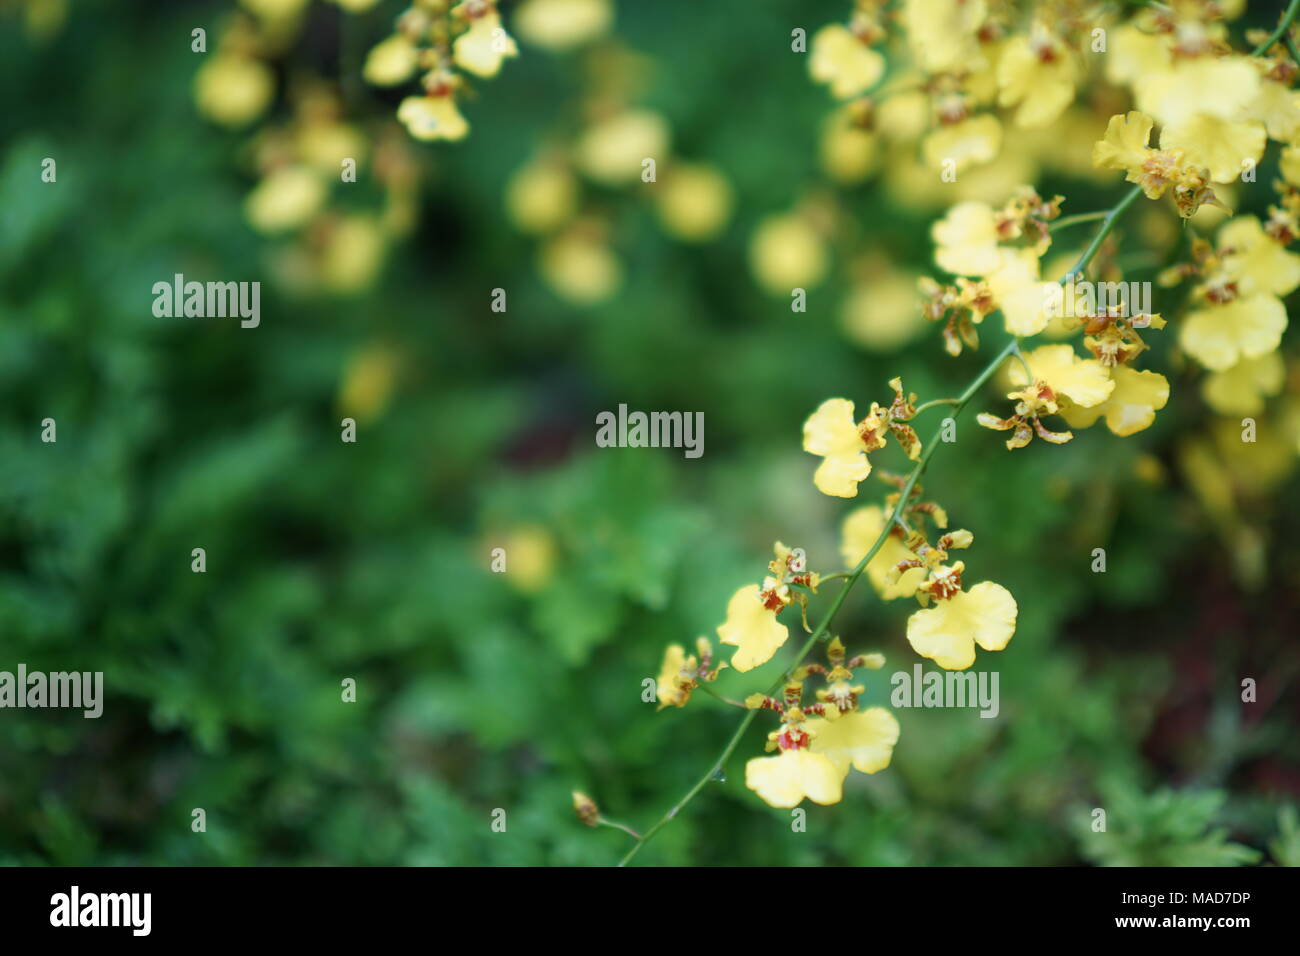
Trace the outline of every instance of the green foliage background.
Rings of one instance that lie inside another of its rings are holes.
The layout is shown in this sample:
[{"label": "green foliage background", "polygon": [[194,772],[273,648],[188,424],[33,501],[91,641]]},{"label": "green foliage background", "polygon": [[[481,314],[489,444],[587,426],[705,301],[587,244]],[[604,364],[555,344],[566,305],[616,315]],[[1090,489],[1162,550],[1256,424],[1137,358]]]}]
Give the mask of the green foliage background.
[{"label": "green foliage background", "polygon": [[[658,715],[639,696],[667,644],[714,632],[732,589],[758,577],[776,539],[805,547],[814,568],[836,570],[843,504],[815,492],[800,423],[824,397],[877,398],[895,373],[925,398],[958,391],[983,360],[943,356],[935,329],[898,355],[870,354],[847,342],[835,319],[845,276],[812,291],[805,316],[756,289],[745,258],[752,226],[817,182],[816,137],[830,103],[788,48],[789,29],[842,18],[847,2],[620,3],[617,34],[655,64],[650,103],[672,121],[678,152],[723,168],[736,190],[736,215],[721,240],[697,249],[666,238],[644,202],[610,196],[628,280],[610,305],[576,310],[537,279],[533,245],[504,220],[503,183],[571,102],[574,72],[565,60],[526,54],[478,91],[464,144],[419,147],[433,174],[416,235],[394,251],[377,286],[360,297],[291,299],[264,282],[260,329],[220,320],[155,320],[150,286],[176,272],[257,279],[265,244],[244,222],[240,205],[252,181],[237,159],[244,137],[209,126],[193,110],[190,29],[217,25],[228,4],[80,2],[51,43],[32,43],[9,5],[0,19],[0,276],[0,669],[103,670],[108,702],[99,721],[62,711],[0,711],[0,861],[10,864],[609,864],[627,848],[624,834],[581,827],[570,812],[570,790],[588,791],[611,817],[645,828],[692,784],[730,735],[738,715],[706,696]],[[977,539],[971,573],[1007,585],[1021,604],[1020,628],[1008,650],[976,665],[1001,670],[1002,715],[983,721],[972,711],[898,711],[903,737],[887,772],[851,776],[842,805],[809,807],[806,834],[743,788],[743,764],[771,729],[758,719],[727,770],[638,859],[646,863],[802,865],[1294,863],[1300,855],[1294,816],[1279,830],[1279,811],[1300,793],[1296,723],[1296,480],[1253,506],[1271,541],[1263,587],[1247,591],[1174,464],[1179,441],[1207,418],[1191,376],[1169,372],[1175,395],[1153,429],[1123,441],[1095,428],[1069,445],[1009,453],[968,414],[924,484]],[[342,445],[335,398],[348,356],[374,340],[399,348],[407,371],[386,414]],[[704,412],[705,455],[594,448],[594,415],[617,406]],[[916,661],[902,634],[908,607],[881,604],[864,585],[852,594],[836,627],[852,650],[883,650],[890,664],[867,679],[870,702],[886,702],[889,674]],[[870,184],[839,196],[866,236],[926,269],[929,224]],[[546,527],[558,543],[554,577],[530,597],[487,569],[494,534],[527,523]],[[297,56],[333,76],[341,32],[337,8],[317,4]],[[1076,212],[1106,207],[1122,193],[1066,181],[1039,183]],[[781,657],[757,673],[725,675],[718,689],[737,697],[767,685],[787,662]],[[1134,460],[1148,451],[1169,465],[1170,482],[1156,488],[1133,479]],[[375,42],[401,6],[389,4],[348,28]],[[58,157],[58,186],[39,184],[42,157]],[[1258,679],[1261,703],[1243,707],[1238,684]],[[190,548],[207,548],[208,573],[190,573]],[[39,442],[42,418],[58,419],[58,444]],[[509,289],[509,312],[488,311],[494,287]],[[341,678],[357,678],[359,701],[340,703]],[[1108,833],[1091,833],[1091,808],[1108,809]],[[1107,548],[1107,574],[1089,572],[1093,547]],[[191,808],[206,808],[208,832],[191,833]],[[365,93],[370,114],[392,111],[384,97]],[[494,808],[508,811],[507,833],[489,829]]]}]

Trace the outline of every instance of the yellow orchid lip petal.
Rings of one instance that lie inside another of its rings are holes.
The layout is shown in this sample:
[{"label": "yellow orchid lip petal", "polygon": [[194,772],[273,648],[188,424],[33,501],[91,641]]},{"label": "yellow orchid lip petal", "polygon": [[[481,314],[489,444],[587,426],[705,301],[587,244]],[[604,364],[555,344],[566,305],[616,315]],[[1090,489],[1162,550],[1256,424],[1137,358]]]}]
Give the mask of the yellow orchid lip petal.
[{"label": "yellow orchid lip petal", "polygon": [[908,620],[907,637],[914,650],[923,657],[931,659],[947,670],[964,670],[974,663],[976,645],[988,651],[1002,650],[1014,635],[1018,611],[1015,600],[1005,588],[993,582],[981,582],[967,591],[960,591],[928,608],[915,612]]},{"label": "yellow orchid lip petal", "polygon": [[824,755],[811,752],[805,749],[788,749],[776,756],[753,758],[747,762],[745,776],[746,786],[772,807],[784,809],[795,807],[806,798],[822,805],[838,803],[842,798],[842,776],[833,762]]},{"label": "yellow orchid lip petal", "polygon": [[716,629],[721,642],[738,648],[731,660],[731,666],[742,673],[768,662],[788,638],[788,628],[777,620],[775,613],[764,606],[761,599],[761,591],[758,585],[747,585],[736,591],[728,603],[725,622]]},{"label": "yellow orchid lip petal", "polygon": [[[868,445],[854,417],[854,403],[841,397],[824,401],[806,421],[803,428],[803,447],[806,452],[824,457],[814,475],[814,484],[823,493],[831,496],[851,498],[856,496],[858,484],[870,475],[872,467],[867,457]],[[880,447],[885,441],[879,436],[870,447]]]},{"label": "yellow orchid lip petal", "polygon": [[897,719],[886,708],[875,707],[844,714],[832,721],[816,718],[806,721],[805,728],[812,737],[811,752],[825,755],[844,777],[851,768],[863,773],[872,774],[887,767],[891,762],[893,750],[899,738],[900,730]]}]

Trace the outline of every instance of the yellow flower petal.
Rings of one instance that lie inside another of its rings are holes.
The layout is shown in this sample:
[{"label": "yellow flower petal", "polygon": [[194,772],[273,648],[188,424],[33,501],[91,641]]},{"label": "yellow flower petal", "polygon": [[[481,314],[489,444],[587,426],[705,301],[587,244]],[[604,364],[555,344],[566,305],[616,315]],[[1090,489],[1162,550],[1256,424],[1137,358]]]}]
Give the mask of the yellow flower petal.
[{"label": "yellow flower petal", "polygon": [[419,60],[419,54],[414,44],[403,34],[395,34],[372,48],[367,56],[363,69],[363,75],[367,82],[379,86],[392,86],[406,82],[415,74]]},{"label": "yellow flower petal", "polygon": [[904,0],[901,11],[901,18],[914,60],[927,74],[946,72],[960,66],[964,71],[976,68],[984,63],[977,35],[988,14],[986,0]]},{"label": "yellow flower petal", "polygon": [[289,165],[281,168],[267,175],[245,199],[245,213],[251,225],[261,233],[276,233],[296,229],[304,225],[323,205],[328,193],[328,187],[318,172],[304,165]]},{"label": "yellow flower petal", "polygon": [[1039,281],[1040,262],[1033,249],[1001,249],[998,267],[988,277],[988,285],[995,301],[1002,312],[1007,330],[1012,334],[1023,337],[1036,335],[1047,327],[1052,317],[1048,304],[1056,298],[1052,295],[1060,287],[1055,283]]},{"label": "yellow flower petal", "polygon": [[1164,72],[1171,68],[1173,62],[1167,35],[1146,33],[1131,21],[1109,30],[1109,47],[1104,59],[1106,79],[1111,83],[1120,86],[1133,86],[1142,81],[1147,75]]},{"label": "yellow flower petal", "polygon": [[1257,122],[1234,122],[1209,115],[1199,114],[1168,125],[1161,131],[1160,148],[1181,149],[1187,162],[1195,166],[1209,170],[1211,180],[1218,183],[1228,183],[1237,180],[1246,169],[1255,167],[1262,156],[1266,141],[1266,134],[1263,125]]},{"label": "yellow flower petal", "polygon": [[1092,156],[1094,166],[1111,169],[1128,170],[1140,167],[1146,156],[1147,144],[1154,122],[1149,116],[1137,111],[1131,111],[1126,114],[1112,116],[1108,123],[1103,139],[1094,143]]},{"label": "yellow flower petal", "polygon": [[610,0],[525,0],[513,15],[512,26],[526,42],[554,52],[562,52],[583,44],[607,32],[613,18],[613,7]]},{"label": "yellow flower petal", "polygon": [[670,136],[667,124],[659,114],[644,110],[630,110],[615,115],[588,128],[576,145],[575,161],[586,174],[604,185],[619,186],[637,180],[641,176],[643,160],[648,158],[663,161],[668,153]]},{"label": "yellow flower petal", "polygon": [[[888,572],[899,563],[917,558],[897,536],[890,534],[864,570],[879,596],[885,600],[914,595],[918,584],[926,578],[925,568],[910,568],[892,582],[888,578]],[[854,567],[870,549],[884,527],[886,515],[880,506],[870,505],[856,509],[848,514],[843,523],[841,552],[847,567]]]},{"label": "yellow flower petal", "polygon": [[468,124],[460,113],[453,96],[449,94],[438,96],[407,96],[399,106],[397,116],[414,138],[425,141],[443,140],[454,141],[462,139],[467,135],[469,128]]},{"label": "yellow flower petal", "polygon": [[1204,114],[1227,120],[1239,119],[1257,96],[1261,79],[1255,68],[1245,57],[1229,56],[1220,58],[1204,57],[1183,60],[1168,71],[1150,74],[1134,90],[1138,109],[1166,125],[1180,123],[1198,114]]},{"label": "yellow flower petal", "polygon": [[731,211],[732,191],[728,181],[713,167],[700,164],[675,163],[665,173],[653,193],[661,221],[667,231],[679,239],[690,242],[700,242],[714,238],[725,226]]},{"label": "yellow flower petal", "polygon": [[529,233],[548,233],[572,219],[577,209],[578,183],[566,164],[549,159],[536,159],[519,168],[507,183],[505,200],[508,214],[518,228]]},{"label": "yellow flower petal", "polygon": [[1264,123],[1269,137],[1282,142],[1293,142],[1300,132],[1300,93],[1272,79],[1264,78],[1260,84],[1258,95],[1247,110],[1249,117]]},{"label": "yellow flower petal", "polygon": [[622,265],[607,243],[579,228],[572,228],[547,241],[539,251],[539,270],[544,280],[560,296],[577,305],[590,306],[605,302],[616,294],[622,283],[623,271]]},{"label": "yellow flower petal", "polygon": [[[1076,61],[1064,44],[1045,31],[1035,27],[1034,45],[1029,36],[1014,36],[1006,42],[998,64],[999,105],[1006,106],[1017,104],[1016,122],[1019,127],[1037,129],[1049,125],[1063,113],[1073,100],[1078,71]],[[1047,58],[1039,53],[1048,44],[1055,55]]]},{"label": "yellow flower petal", "polygon": [[1277,348],[1287,324],[1286,310],[1281,301],[1272,295],[1259,294],[1236,299],[1224,305],[1213,306],[1190,313],[1180,326],[1179,343],[1183,350],[1208,369],[1221,372],[1231,367],[1243,357],[1258,357]]},{"label": "yellow flower petal", "polygon": [[1255,415],[1263,410],[1265,397],[1280,394],[1285,378],[1285,365],[1277,352],[1269,352],[1254,358],[1244,358],[1228,369],[1211,374],[1205,380],[1202,388],[1205,401],[1216,411],[1225,415]]},{"label": "yellow flower petal", "polygon": [[681,645],[673,644],[666,649],[661,671],[656,683],[656,695],[659,709],[669,706],[682,707],[689,697],[677,681],[688,657]]},{"label": "yellow flower petal", "polygon": [[803,430],[803,447],[806,452],[825,457],[814,476],[814,483],[819,490],[828,495],[847,498],[856,496],[858,483],[870,475],[871,465],[865,453],[865,447],[854,418],[854,403],[842,398],[825,400],[806,421]]},{"label": "yellow flower petal", "polygon": [[936,246],[935,261],[939,267],[950,273],[967,276],[984,276],[998,268],[1001,258],[997,243],[998,236],[993,208],[984,203],[969,201],[954,205],[943,218],[932,226],[931,235]]},{"label": "yellow flower petal", "polygon": [[993,582],[981,582],[968,591],[962,591],[945,600],[938,601],[933,607],[917,611],[908,619],[907,636],[910,644],[919,655],[933,660],[941,667],[952,670],[969,668],[975,659],[975,644],[989,651],[1002,650],[1014,634],[1018,612],[1015,600],[1005,588]]},{"label": "yellow flower petal", "polygon": [[[1043,345],[1025,355],[1026,363],[1036,379],[1046,382],[1057,393],[1065,396],[1077,405],[1086,408],[1098,405],[1109,398],[1115,386],[1106,368],[1094,359],[1081,359],[1070,344]],[[1027,384],[1024,370],[1017,361],[1008,365],[1011,380],[1017,387]]]},{"label": "yellow flower petal", "polygon": [[194,78],[194,93],[197,107],[202,114],[213,121],[226,126],[237,127],[246,125],[262,114],[270,104],[275,92],[275,77],[270,68],[258,60],[230,54],[218,53],[206,59],[196,72]]},{"label": "yellow flower petal", "polygon": [[880,707],[873,707],[865,710],[841,715],[833,721],[817,718],[809,719],[803,727],[812,735],[811,751],[815,754],[822,754],[833,763],[842,776],[847,776],[850,767],[870,775],[888,766],[900,733],[898,721],[890,711]]},{"label": "yellow flower petal", "polygon": [[1216,236],[1217,248],[1233,250],[1224,257],[1225,268],[1238,282],[1243,294],[1261,292],[1284,297],[1300,286],[1300,255],[1288,252],[1284,246],[1265,232],[1258,219],[1253,216],[1240,216],[1223,225]]},{"label": "yellow flower petal", "polygon": [[1300,146],[1290,145],[1283,150],[1279,158],[1279,167],[1285,181],[1292,186],[1300,186]]},{"label": "yellow flower petal", "polygon": [[817,803],[825,805],[837,803],[842,799],[842,776],[831,761],[825,756],[801,749],[784,751],[776,756],[750,759],[746,766],[746,786],[771,806],[778,808],[791,808],[797,806],[805,797]]},{"label": "yellow flower petal", "polygon": [[1062,408],[1062,415],[1072,428],[1085,428],[1090,426],[1100,417],[1104,416],[1109,430],[1119,436],[1129,436],[1147,428],[1155,421],[1155,412],[1166,405],[1169,395],[1169,383],[1163,375],[1150,371],[1139,371],[1123,365],[1112,369],[1113,391],[1108,399],[1102,403],[1088,408],[1072,405]]},{"label": "yellow flower petal", "polygon": [[940,174],[947,172],[946,161],[951,160],[952,173],[960,173],[971,167],[988,163],[997,157],[1002,141],[1002,127],[996,116],[989,114],[980,114],[953,124],[940,126],[927,135],[922,144],[922,154],[926,168]]},{"label": "yellow flower petal", "polygon": [[766,217],[760,222],[751,239],[749,251],[751,266],[760,285],[772,295],[789,296],[794,288],[808,289],[820,283],[828,269],[828,256],[825,241],[805,216],[794,213]]},{"label": "yellow flower petal", "polygon": [[766,663],[787,640],[789,630],[777,620],[776,613],[766,608],[761,601],[759,585],[748,585],[735,592],[729,602],[725,622],[716,629],[722,643],[738,647],[731,660],[731,666],[742,673]]},{"label": "yellow flower petal", "polygon": [[832,95],[839,99],[851,98],[863,92],[874,84],[884,72],[884,58],[866,45],[842,25],[830,24],[821,28],[813,35],[809,63],[810,74],[815,81],[830,85]]},{"label": "yellow flower petal", "polygon": [[458,66],[480,77],[491,78],[497,75],[505,58],[518,56],[516,43],[502,27],[499,13],[492,11],[484,15],[471,20],[469,30],[456,39],[453,45],[453,57]]}]

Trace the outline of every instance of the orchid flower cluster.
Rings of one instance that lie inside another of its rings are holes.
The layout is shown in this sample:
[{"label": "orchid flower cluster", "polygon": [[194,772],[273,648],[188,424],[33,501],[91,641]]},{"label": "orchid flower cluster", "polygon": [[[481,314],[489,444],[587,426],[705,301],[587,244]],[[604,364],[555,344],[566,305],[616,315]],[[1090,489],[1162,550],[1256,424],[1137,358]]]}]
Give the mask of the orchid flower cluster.
[{"label": "orchid flower cluster", "polygon": [[[851,398],[829,397],[803,423],[803,450],[821,459],[810,478],[820,493],[853,499],[892,439],[913,467],[904,475],[875,471],[893,490],[880,502],[861,505],[843,519],[841,552],[851,570],[829,574],[808,571],[803,553],[777,542],[765,576],[734,591],[716,636],[734,649],[729,668],[743,674],[771,660],[789,640],[789,609],[796,604],[807,639],[777,686],[734,703],[749,713],[709,773],[719,773],[757,712],[770,711],[779,719],[766,741],[774,756],[753,756],[746,765],[745,785],[772,807],[839,803],[849,770],[872,774],[888,767],[901,733],[897,720],[854,681],[854,671],[884,666],[880,653],[850,655],[829,627],[847,593],[864,573],[881,599],[915,598],[921,607],[907,619],[906,638],[913,651],[947,670],[969,669],[978,654],[1005,650],[1017,630],[1018,604],[1007,588],[989,580],[969,585],[964,553],[976,540],[970,530],[949,528],[949,514],[918,485],[942,434],[923,444],[913,423],[927,409],[946,405],[953,419],[995,375],[1005,381],[1010,408],[977,416],[983,427],[1007,433],[1009,451],[1041,441],[1058,446],[1100,421],[1117,437],[1149,429],[1170,398],[1170,383],[1162,373],[1138,367],[1167,320],[1138,302],[1095,295],[1087,270],[1117,279],[1120,268],[1106,240],[1119,218],[1141,198],[1166,202],[1191,235],[1188,258],[1160,273],[1161,286],[1192,282],[1189,311],[1177,318],[1177,348],[1210,372],[1202,392],[1216,409],[1253,409],[1281,387],[1282,367],[1276,354],[1287,319],[1281,298],[1300,286],[1300,258],[1285,248],[1300,235],[1300,93],[1291,88],[1300,70],[1300,54],[1288,32],[1300,2],[1292,2],[1277,27],[1248,54],[1231,48],[1226,21],[1240,14],[1242,3],[1188,0],[1149,4],[1123,23],[1093,5],[1063,0],[1029,7],[973,0],[857,0],[848,23],[825,26],[812,37],[809,73],[843,104],[837,126],[854,128],[864,149],[900,139],[901,103],[928,103],[933,122],[920,148],[933,167],[954,156],[959,170],[986,164],[999,154],[1004,126],[1042,129],[1070,109],[1091,68],[1117,88],[1128,87],[1137,108],[1110,114],[1102,133],[1086,145],[1095,174],[1121,172],[1134,187],[1109,211],[1062,216],[1063,196],[1042,197],[1031,186],[1016,185],[1000,208],[974,198],[957,201],[932,227],[936,264],[950,279],[920,279],[920,312],[942,328],[942,346],[949,356],[979,348],[983,322],[999,314],[1007,342],[960,395],[921,403],[893,377],[887,402],[872,401],[861,418]],[[1250,182],[1270,138],[1282,142],[1281,172],[1267,222],[1241,215],[1222,224],[1214,241],[1195,235],[1201,207],[1228,208],[1220,194]],[[680,707],[721,673],[709,641],[700,637],[695,656],[670,646],[658,682],[660,708]],[[1101,228],[1061,278],[1045,281],[1043,262],[1062,229],[1096,220]],[[807,605],[827,581],[846,581],[817,627],[808,626]],[[627,853],[626,862],[700,790],[707,776]],[[826,666],[804,663],[816,642],[826,640]],[[1111,43],[1090,50],[1100,21]],[[814,674],[825,681],[810,700],[804,686]],[[1052,341],[1030,348],[1025,341],[1041,334]]]},{"label": "orchid flower cluster", "polygon": [[448,0],[416,0],[397,20],[395,33],[370,50],[363,71],[366,81],[379,86],[399,86],[417,78],[423,93],[404,98],[396,115],[414,138],[427,141],[464,139],[470,127],[458,107],[457,97],[469,91],[468,75],[489,80],[499,74],[504,60],[519,55],[516,43],[503,26],[494,0],[466,0],[454,5]]}]

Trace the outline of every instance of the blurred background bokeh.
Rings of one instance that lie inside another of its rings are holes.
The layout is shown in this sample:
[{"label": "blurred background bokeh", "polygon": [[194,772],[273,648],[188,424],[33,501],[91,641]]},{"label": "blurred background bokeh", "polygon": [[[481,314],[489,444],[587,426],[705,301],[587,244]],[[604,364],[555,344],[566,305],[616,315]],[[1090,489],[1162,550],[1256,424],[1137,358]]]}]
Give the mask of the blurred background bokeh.
[{"label": "blurred background bokeh", "polygon": [[[840,569],[839,526],[850,506],[814,490],[800,424],[825,397],[883,400],[894,374],[924,398],[956,393],[985,361],[978,352],[949,358],[917,307],[916,277],[932,272],[929,225],[959,198],[1000,203],[1021,182],[1067,197],[1065,213],[1105,209],[1125,191],[1118,173],[1090,170],[1088,149],[1125,98],[1097,77],[1050,129],[1005,131],[996,149],[946,185],[925,164],[925,97],[862,123],[811,80],[790,33],[846,18],[847,1],[504,0],[501,13],[520,53],[459,97],[469,133],[453,142],[416,140],[396,114],[411,85],[367,83],[387,66],[370,58],[408,4],[365,0],[206,2],[0,2],[0,498],[0,669],[104,671],[105,712],[0,710],[0,864],[609,864],[628,847],[627,836],[578,824],[569,791],[589,792],[609,816],[645,828],[708,767],[738,716],[706,695],[659,714],[640,694],[668,644],[713,634],[734,588],[760,578],[775,539],[805,548],[814,569]],[[897,710],[903,735],[886,772],[850,776],[842,804],[809,809],[804,834],[743,787],[743,759],[761,752],[766,722],[755,722],[728,770],[638,857],[644,863],[834,865],[1300,862],[1297,613],[1300,607],[1296,457],[1300,378],[1292,332],[1284,342],[1285,376],[1258,407],[1259,441],[1240,443],[1240,410],[1216,411],[1201,392],[1205,378],[1156,335],[1149,363],[1170,377],[1172,398],[1151,429],[1125,439],[1091,428],[1069,445],[1010,452],[971,413],[1004,405],[991,385],[925,477],[925,490],[979,541],[967,564],[1018,597],[1020,626],[1008,650],[975,666],[1000,670],[1001,715],[986,721],[970,710]],[[882,604],[864,583],[850,597],[835,627],[852,651],[883,651],[886,670],[866,675],[868,703],[887,703],[889,673],[912,667],[903,602]],[[704,413],[705,453],[595,447],[595,414],[619,407]],[[173,277],[262,282],[261,323],[153,316],[151,287]],[[1149,280],[1185,242],[1171,205],[1143,203],[1102,256]],[[781,656],[755,673],[725,673],[716,688],[737,698],[768,685],[789,661]],[[1069,262],[1091,231],[1064,232],[1047,261]],[[1263,212],[1265,188],[1231,194],[1233,209]],[[1274,25],[1267,3],[1232,28]],[[641,182],[640,156],[658,157],[657,182]],[[1156,290],[1156,310],[1177,312],[1178,294]],[[1091,832],[1092,808],[1108,809],[1108,833]],[[340,442],[341,418],[357,420],[356,444]],[[505,548],[508,573],[490,572],[491,549]],[[40,442],[42,419],[57,420],[57,444]],[[57,159],[57,183],[40,182],[43,158]],[[794,286],[807,288],[807,312],[790,310]],[[1257,703],[1241,703],[1242,679],[1258,682]],[[340,701],[342,679],[357,680],[357,702]],[[206,834],[190,830],[195,807],[207,811]],[[206,573],[190,571],[195,547],[206,549]]]}]

